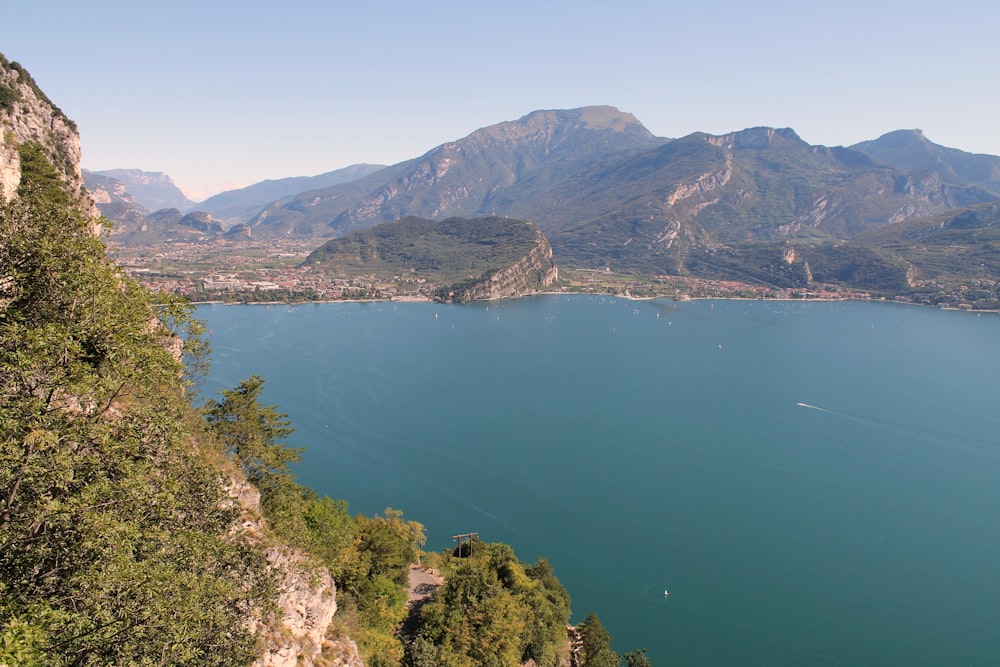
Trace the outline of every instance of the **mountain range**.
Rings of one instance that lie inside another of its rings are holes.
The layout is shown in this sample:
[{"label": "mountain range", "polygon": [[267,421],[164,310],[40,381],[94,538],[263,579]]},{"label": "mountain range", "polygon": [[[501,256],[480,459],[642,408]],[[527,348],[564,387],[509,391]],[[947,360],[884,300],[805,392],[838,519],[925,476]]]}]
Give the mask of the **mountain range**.
[{"label": "mountain range", "polygon": [[[227,234],[258,239],[287,238],[328,239],[409,216],[440,220],[451,217],[510,217],[533,222],[550,240],[557,263],[573,266],[761,281],[779,286],[817,279],[816,272],[850,283],[861,273],[877,276],[868,282],[906,285],[917,274],[913,262],[927,253],[902,252],[891,230],[916,220],[938,220],[1000,199],[1000,157],[973,154],[932,143],[918,130],[900,130],[848,147],[811,146],[789,128],[754,127],[724,135],[697,133],[674,139],[653,136],[634,116],[605,105],[575,109],[535,111],[519,119],[482,128],[461,139],[435,147],[419,157],[386,167],[359,165],[340,171],[336,184],[296,179],[270,180],[235,193],[223,193],[204,203],[218,215],[246,216],[240,224],[221,224]],[[879,265],[875,272],[858,272],[857,263]],[[207,229],[210,238],[223,232]]]}]

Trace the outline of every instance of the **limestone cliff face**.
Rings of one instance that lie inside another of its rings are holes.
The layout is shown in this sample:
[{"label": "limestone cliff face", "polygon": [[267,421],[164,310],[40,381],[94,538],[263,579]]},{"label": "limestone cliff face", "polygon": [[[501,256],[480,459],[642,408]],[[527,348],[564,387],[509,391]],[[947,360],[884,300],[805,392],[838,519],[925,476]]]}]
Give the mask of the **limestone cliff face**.
[{"label": "limestone cliff face", "polygon": [[[273,543],[266,547],[267,563],[279,581],[278,614],[267,623],[256,628],[264,643],[264,654],[252,667],[364,667],[355,643],[348,638],[331,639],[327,637],[332,621],[337,609],[335,583],[326,567],[316,567],[305,555],[283,545]],[[230,479],[227,488],[228,495],[241,509],[241,522],[238,528],[248,541],[263,548],[267,545],[266,531],[260,512],[260,492],[244,479]]]},{"label": "limestone cliff face", "polygon": [[316,568],[301,554],[280,546],[268,548],[267,559],[270,566],[278,575],[280,580],[279,606],[281,615],[277,622],[259,629],[265,641],[265,655],[254,663],[254,667],[304,667],[336,665],[344,667],[364,667],[354,642],[348,639],[333,641],[326,638],[327,633],[337,608],[335,598],[336,588],[327,568]]},{"label": "limestone cliff face", "polygon": [[541,232],[537,231],[535,244],[531,251],[513,264],[503,269],[487,272],[477,281],[471,284],[463,284],[461,289],[456,291],[453,298],[458,301],[492,300],[504,298],[516,297],[538,292],[558,281],[558,269],[552,258],[552,250],[548,241]]},{"label": "limestone cliff face", "polygon": [[98,215],[96,207],[89,198],[84,197],[83,180],[80,165],[81,152],[79,135],[76,125],[47,98],[24,68],[0,55],[0,196],[6,202],[16,193],[21,177],[21,167],[17,147],[24,142],[34,141],[44,147],[50,160],[73,191],[80,196],[86,210],[93,215]]}]

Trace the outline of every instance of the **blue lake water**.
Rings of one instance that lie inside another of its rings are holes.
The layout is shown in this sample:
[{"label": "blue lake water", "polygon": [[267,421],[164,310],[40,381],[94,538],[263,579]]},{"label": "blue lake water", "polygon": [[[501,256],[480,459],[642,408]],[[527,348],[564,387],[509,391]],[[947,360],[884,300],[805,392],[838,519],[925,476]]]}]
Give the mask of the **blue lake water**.
[{"label": "blue lake water", "polygon": [[296,471],[304,483],[369,515],[394,506],[427,526],[428,548],[445,549],[455,534],[476,531],[485,540],[508,542],[525,561],[545,556],[572,595],[575,620],[595,610],[622,651],[645,646],[656,665],[1000,665],[1000,317],[881,304],[717,301],[630,301],[612,298],[546,296],[470,306],[399,303],[200,307],[197,314],[211,331],[213,369],[202,391],[206,397],[255,373],[266,377],[265,399],[289,414],[298,430],[289,442],[309,448]]}]

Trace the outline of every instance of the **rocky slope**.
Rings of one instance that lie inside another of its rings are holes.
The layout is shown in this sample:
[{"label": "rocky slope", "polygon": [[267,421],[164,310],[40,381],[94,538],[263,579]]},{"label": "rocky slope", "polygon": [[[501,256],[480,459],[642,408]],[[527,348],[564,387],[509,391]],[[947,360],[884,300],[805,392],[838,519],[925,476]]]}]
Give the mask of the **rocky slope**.
[{"label": "rocky slope", "polygon": [[36,142],[43,147],[47,157],[56,168],[60,176],[77,195],[88,211],[96,215],[97,211],[92,202],[84,196],[84,185],[80,166],[81,148],[76,124],[48,99],[28,72],[16,62],[9,61],[0,53],[0,199],[9,200],[15,193],[21,178],[21,169],[17,146],[26,142]]},{"label": "rocky slope", "polygon": [[327,638],[327,633],[337,610],[335,585],[327,569],[314,567],[306,555],[278,544],[273,544],[266,536],[266,529],[260,515],[260,492],[244,479],[232,478],[226,491],[241,510],[241,528],[248,540],[266,550],[268,565],[279,577],[278,615],[256,629],[264,641],[264,655],[253,663],[253,667],[299,667],[317,665],[328,667],[364,667],[355,643],[348,638],[333,640]]},{"label": "rocky slope", "polygon": [[536,293],[554,284],[558,279],[558,269],[553,261],[551,246],[541,232],[537,231],[536,242],[530,251],[514,263],[504,268],[488,271],[469,284],[464,282],[451,298],[463,302],[482,300],[494,300],[521,296]]},{"label": "rocky slope", "polygon": [[86,188],[101,214],[112,223],[111,235],[122,235],[130,233],[141,227],[148,211],[138,203],[128,190],[125,184],[114,178],[83,170],[82,174]]}]

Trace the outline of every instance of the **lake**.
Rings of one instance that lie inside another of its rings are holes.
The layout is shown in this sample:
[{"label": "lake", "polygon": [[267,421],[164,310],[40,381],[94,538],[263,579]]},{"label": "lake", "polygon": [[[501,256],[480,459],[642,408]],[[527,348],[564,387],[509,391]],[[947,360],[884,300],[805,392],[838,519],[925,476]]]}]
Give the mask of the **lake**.
[{"label": "lake", "polygon": [[596,611],[621,652],[646,646],[655,665],[1000,665],[1000,316],[871,303],[764,301],[635,301],[595,296],[541,296],[487,304],[371,303],[198,307],[210,333],[214,366],[202,390],[207,398],[256,372],[267,379],[263,398],[291,416],[297,429],[290,442],[308,448],[296,471],[302,482],[369,515],[393,506],[426,526],[430,550],[447,548],[457,533],[478,532],[483,540],[509,542],[524,561],[546,557],[573,598],[574,620]]}]

